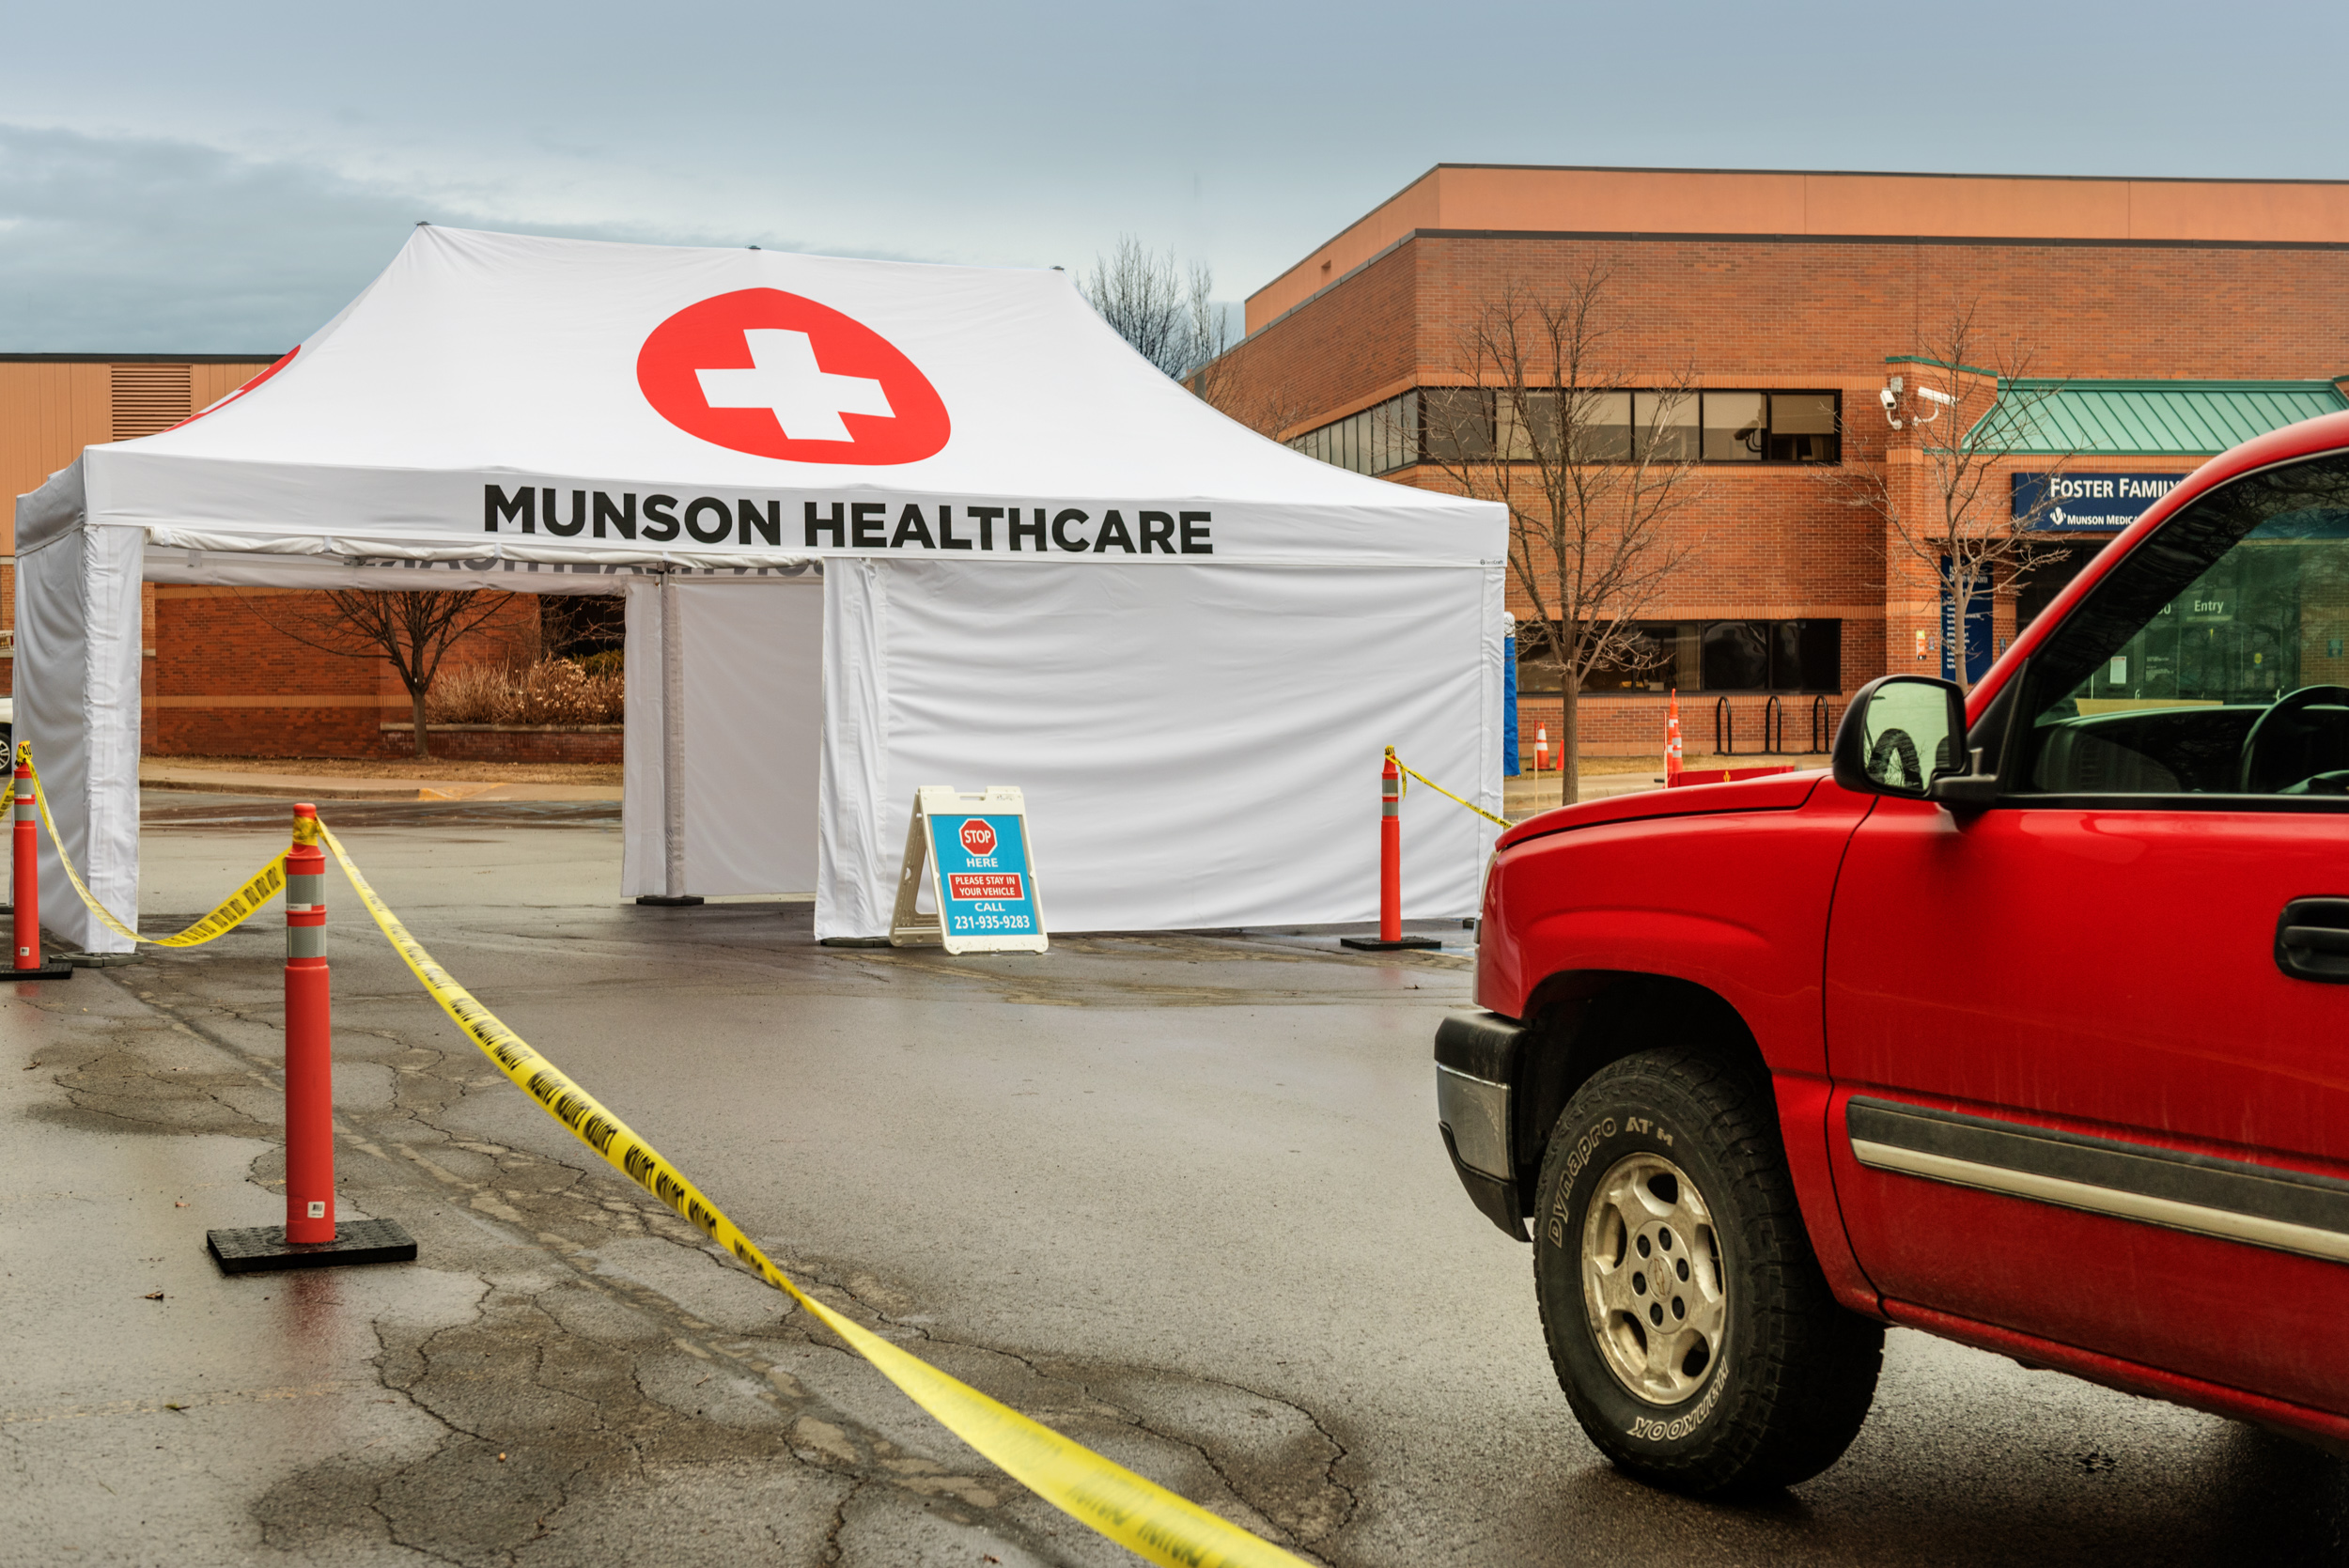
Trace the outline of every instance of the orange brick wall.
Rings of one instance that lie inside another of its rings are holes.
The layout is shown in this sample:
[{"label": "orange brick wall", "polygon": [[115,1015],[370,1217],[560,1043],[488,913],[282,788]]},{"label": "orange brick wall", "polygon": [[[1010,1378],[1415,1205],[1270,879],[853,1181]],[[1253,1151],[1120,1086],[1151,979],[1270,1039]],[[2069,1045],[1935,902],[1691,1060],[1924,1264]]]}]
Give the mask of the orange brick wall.
[{"label": "orange brick wall", "polygon": [[[2349,247],[1827,241],[1801,240],[1468,234],[1421,231],[1267,325],[1234,350],[1224,370],[1234,403],[1296,410],[1281,435],[1302,433],[1405,388],[1464,382],[1459,335],[1486,302],[1513,287],[1553,295],[1595,264],[1608,272],[1615,318],[1611,351],[1632,382],[1655,385],[1691,369],[1704,386],[1843,392],[1845,464],[1884,465],[1892,436],[1875,403],[1894,356],[1921,352],[1960,301],[1976,305],[1975,340],[1984,360],[2028,353],[2028,374],[2084,379],[2326,380],[2349,366]],[[1700,465],[1704,498],[1671,530],[1688,563],[1641,619],[1841,618],[1845,694],[1896,662],[1912,669],[1914,629],[1939,636],[1937,598],[1889,580],[1886,527],[1873,513],[1839,505],[1815,473],[1794,467]],[[1595,754],[1660,752],[1664,699],[1646,695],[1584,699],[1581,741]],[[2066,465],[2074,472],[2193,469],[2200,458],[2094,457]],[[1732,694],[1740,753],[1760,742],[1765,694]],[[1684,729],[1691,749],[1711,744],[1713,694],[1683,700]],[[1538,724],[1558,725],[1555,699],[1526,698],[1519,714],[1526,749]],[[1788,744],[1805,744],[1811,697],[1786,695]],[[1983,491],[1989,515],[2003,520],[2007,489],[2001,474]],[[1450,489],[1442,474],[1424,468],[1389,475],[1399,482]],[[2000,647],[2015,632],[2012,600],[1999,603],[1993,628]],[[1528,595],[1512,581],[1509,608],[1530,616]]]},{"label": "orange brick wall", "polygon": [[[386,736],[380,726],[410,720],[411,701],[387,659],[340,657],[314,650],[272,624],[301,626],[299,601],[320,602],[324,597],[282,590],[150,585],[154,612],[154,648],[143,707],[144,751],[151,755],[229,754],[345,756],[400,755],[412,750],[406,735]],[[537,657],[539,607],[532,596],[515,596],[491,620],[451,649],[443,669],[480,660]]]}]

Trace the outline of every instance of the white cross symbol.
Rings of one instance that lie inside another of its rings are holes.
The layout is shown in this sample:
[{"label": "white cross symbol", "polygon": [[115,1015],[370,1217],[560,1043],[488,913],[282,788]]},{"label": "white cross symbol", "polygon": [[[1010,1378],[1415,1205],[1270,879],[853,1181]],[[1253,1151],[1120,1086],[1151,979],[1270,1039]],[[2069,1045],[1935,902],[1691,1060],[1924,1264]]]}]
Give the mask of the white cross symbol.
[{"label": "white cross symbol", "polygon": [[879,380],[828,373],[820,369],[808,334],[793,330],[746,329],[743,334],[755,368],[697,369],[696,374],[706,401],[711,409],[770,409],[787,440],[848,442],[854,439],[840,416],[845,413],[894,417],[881,383]]}]

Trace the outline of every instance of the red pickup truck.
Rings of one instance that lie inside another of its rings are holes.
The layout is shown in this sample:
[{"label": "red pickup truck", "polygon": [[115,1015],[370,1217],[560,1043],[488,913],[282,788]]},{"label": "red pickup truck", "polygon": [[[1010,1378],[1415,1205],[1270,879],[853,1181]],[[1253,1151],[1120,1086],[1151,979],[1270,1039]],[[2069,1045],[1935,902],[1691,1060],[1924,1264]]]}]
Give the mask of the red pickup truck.
[{"label": "red pickup truck", "polygon": [[1539,1313],[1561,1386],[1591,1439],[1623,1470],[1688,1493],[1747,1492],[1807,1480],[1844,1452],[1872,1404],[1885,1324],[1904,1325],[2117,1388],[2247,1420],[2349,1452],[2349,413],[2280,429],[2209,462],[2095,558],[1973,689],[1890,675],[1853,697],[1827,770],[1614,798],[1544,814],[1501,835],[1485,886],[1474,1013],[1447,1017],[1436,1039],[1440,1134],[1476,1207],[1532,1250]]}]

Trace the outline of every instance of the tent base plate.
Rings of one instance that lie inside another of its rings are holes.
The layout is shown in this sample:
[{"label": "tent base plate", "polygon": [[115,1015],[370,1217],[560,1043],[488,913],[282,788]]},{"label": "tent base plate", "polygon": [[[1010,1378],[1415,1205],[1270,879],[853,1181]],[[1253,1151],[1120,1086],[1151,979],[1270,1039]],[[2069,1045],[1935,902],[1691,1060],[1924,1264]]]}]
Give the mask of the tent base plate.
[{"label": "tent base plate", "polygon": [[704,905],[705,900],[702,895],[656,895],[649,894],[636,896],[635,903],[640,906],[669,908],[674,907],[692,907]]},{"label": "tent base plate", "polygon": [[1373,938],[1344,937],[1339,939],[1341,945],[1350,949],[1364,951],[1423,950],[1440,949],[1442,943],[1437,939],[1422,936],[1406,935],[1392,941]]},{"label": "tent base plate", "polygon": [[283,1225],[209,1231],[207,1246],[224,1273],[235,1274],[415,1260],[418,1250],[414,1239],[394,1219],[369,1219],[340,1223],[334,1241],[306,1244],[287,1243]]},{"label": "tent base plate", "polygon": [[70,978],[76,972],[72,965],[63,962],[52,962],[33,969],[12,969],[0,971],[8,980],[21,982]]}]

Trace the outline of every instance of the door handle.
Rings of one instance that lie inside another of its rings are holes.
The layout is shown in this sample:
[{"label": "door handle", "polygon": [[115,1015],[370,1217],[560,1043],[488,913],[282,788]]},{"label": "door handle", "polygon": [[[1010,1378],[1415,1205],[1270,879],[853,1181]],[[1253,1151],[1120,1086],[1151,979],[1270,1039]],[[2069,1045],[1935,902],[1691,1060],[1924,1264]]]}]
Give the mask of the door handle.
[{"label": "door handle", "polygon": [[2349,898],[2325,897],[2297,899],[2287,904],[2278,922],[2274,952],[2276,964],[2287,976],[2323,983],[2349,984]]}]

